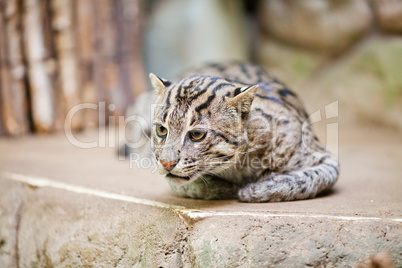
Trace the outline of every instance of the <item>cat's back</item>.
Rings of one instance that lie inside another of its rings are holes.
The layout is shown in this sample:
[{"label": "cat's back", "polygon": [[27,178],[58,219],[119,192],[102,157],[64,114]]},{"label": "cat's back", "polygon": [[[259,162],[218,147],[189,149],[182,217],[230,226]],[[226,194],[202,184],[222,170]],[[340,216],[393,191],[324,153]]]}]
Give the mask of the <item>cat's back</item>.
[{"label": "cat's back", "polygon": [[279,112],[288,112],[296,116],[301,122],[308,118],[302,103],[296,94],[272,76],[262,67],[256,64],[236,61],[234,62],[218,63],[213,63],[204,65],[188,70],[180,76],[180,79],[194,75],[220,77],[230,82],[235,82],[247,85],[254,85],[258,83],[259,87],[253,103],[253,110],[258,111],[273,112],[272,110]]},{"label": "cat's back", "polygon": [[238,83],[248,84],[271,83],[276,81],[273,77],[268,74],[265,69],[260,66],[256,64],[244,62],[234,61],[235,62],[213,63],[207,64],[186,70],[185,72],[180,75],[180,79],[193,75],[207,76],[220,77],[225,79],[229,81],[240,82]]}]

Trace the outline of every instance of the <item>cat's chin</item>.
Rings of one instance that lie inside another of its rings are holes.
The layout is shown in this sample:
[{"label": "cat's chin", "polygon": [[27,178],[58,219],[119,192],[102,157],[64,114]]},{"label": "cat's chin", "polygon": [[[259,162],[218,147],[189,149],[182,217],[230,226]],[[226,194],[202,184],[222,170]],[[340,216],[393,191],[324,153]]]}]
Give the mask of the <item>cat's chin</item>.
[{"label": "cat's chin", "polygon": [[181,186],[189,183],[193,180],[191,176],[183,176],[185,177],[175,175],[171,173],[165,175],[166,178],[169,182],[174,184],[178,186]]}]

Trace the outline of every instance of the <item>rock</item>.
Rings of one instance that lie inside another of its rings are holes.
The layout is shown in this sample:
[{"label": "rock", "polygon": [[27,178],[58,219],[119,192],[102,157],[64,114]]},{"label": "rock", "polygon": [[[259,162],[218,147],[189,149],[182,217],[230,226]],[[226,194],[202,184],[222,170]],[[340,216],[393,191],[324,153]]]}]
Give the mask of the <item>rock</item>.
[{"label": "rock", "polygon": [[179,239],[184,228],[179,219],[174,212],[157,208],[143,207],[122,202],[69,193],[52,189],[40,189],[30,193],[21,213],[21,221],[18,235],[19,267],[176,267],[180,267],[180,248],[185,246],[183,241]]},{"label": "rock", "polygon": [[26,189],[22,184],[6,180],[0,177],[0,250],[0,267],[18,267],[16,247],[17,247],[17,237],[20,219],[20,216],[22,205],[25,199]]},{"label": "rock", "polygon": [[257,53],[258,63],[264,67],[274,76],[294,90],[297,91],[311,74],[319,65],[321,61],[320,56],[311,52],[284,44],[278,42],[266,37],[261,37],[257,47]]},{"label": "rock", "polygon": [[247,58],[247,38],[245,37],[244,16],[241,1],[227,1],[205,0],[201,1],[193,0],[173,0],[161,2],[156,8],[148,23],[145,35],[145,59],[147,70],[167,79],[171,79],[185,69],[189,67],[211,61],[238,60],[243,60]]},{"label": "rock", "polygon": [[303,86],[300,96],[306,96],[307,107],[322,107],[334,101],[339,101],[339,108],[340,116],[347,121],[374,123],[378,125],[393,127],[402,130],[402,105],[402,77],[400,73],[402,69],[402,38],[371,38],[353,51],[349,56],[330,66],[322,69],[321,72]]},{"label": "rock", "polygon": [[357,268],[395,268],[395,266],[391,258],[387,252],[380,252],[369,259],[363,262],[359,263],[356,267]]},{"label": "rock", "polygon": [[[390,252],[390,258],[394,258],[398,264],[398,251],[401,247],[397,245],[400,233],[397,221],[388,225],[387,239],[383,239],[381,235],[386,227],[382,224],[377,225],[369,222],[358,222],[340,220],[324,221],[310,217],[300,218],[292,223],[279,217],[265,218],[256,218],[251,222],[247,222],[243,216],[239,215],[230,219],[224,216],[217,218],[207,218],[199,222],[188,239],[195,256],[195,267],[354,267],[357,262],[377,253],[380,242],[383,250]],[[360,247],[365,248],[364,251],[355,250]],[[359,237],[358,242],[350,237]],[[216,232],[217,228],[224,231]]]},{"label": "rock", "polygon": [[382,30],[392,32],[398,33],[402,33],[402,1],[388,0],[383,0],[381,1],[373,1],[373,5],[375,14],[379,25]]},{"label": "rock", "polygon": [[361,0],[330,0],[324,1],[320,0],[300,1],[265,0],[261,2],[261,6],[259,10],[259,19],[263,29],[275,37],[284,41],[304,47],[313,49],[317,49],[332,53],[342,51],[357,41],[370,28],[372,19],[371,11],[367,1]]}]

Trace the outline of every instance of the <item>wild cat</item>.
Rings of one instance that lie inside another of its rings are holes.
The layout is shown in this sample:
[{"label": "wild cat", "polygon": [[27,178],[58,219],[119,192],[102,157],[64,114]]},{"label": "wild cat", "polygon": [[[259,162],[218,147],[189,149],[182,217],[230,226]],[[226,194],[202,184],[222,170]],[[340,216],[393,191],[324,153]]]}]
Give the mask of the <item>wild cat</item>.
[{"label": "wild cat", "polygon": [[[144,131],[150,133],[152,146],[159,172],[165,176],[174,194],[178,196],[202,199],[224,199],[237,198],[241,201],[252,202],[286,201],[311,198],[331,188],[337,180],[339,172],[339,162],[321,145],[308,122],[308,116],[297,95],[271,76],[260,66],[248,63],[233,62],[222,64],[211,64],[191,70],[175,82],[166,80],[150,73],[150,79],[154,89],[153,98],[149,93],[145,93],[129,113],[135,113],[151,102],[155,103],[149,129]],[[136,130],[137,135],[142,132]]]}]

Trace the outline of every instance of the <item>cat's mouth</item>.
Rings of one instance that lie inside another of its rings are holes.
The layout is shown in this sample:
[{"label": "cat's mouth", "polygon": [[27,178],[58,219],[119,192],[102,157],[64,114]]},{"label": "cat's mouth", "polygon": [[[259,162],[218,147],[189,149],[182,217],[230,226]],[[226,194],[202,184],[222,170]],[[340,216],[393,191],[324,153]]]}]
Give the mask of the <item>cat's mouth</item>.
[{"label": "cat's mouth", "polygon": [[185,177],[175,175],[171,173],[167,173],[169,174],[166,174],[166,176],[168,179],[179,180],[186,180],[186,181],[190,180],[191,177],[189,176],[183,176]]}]

